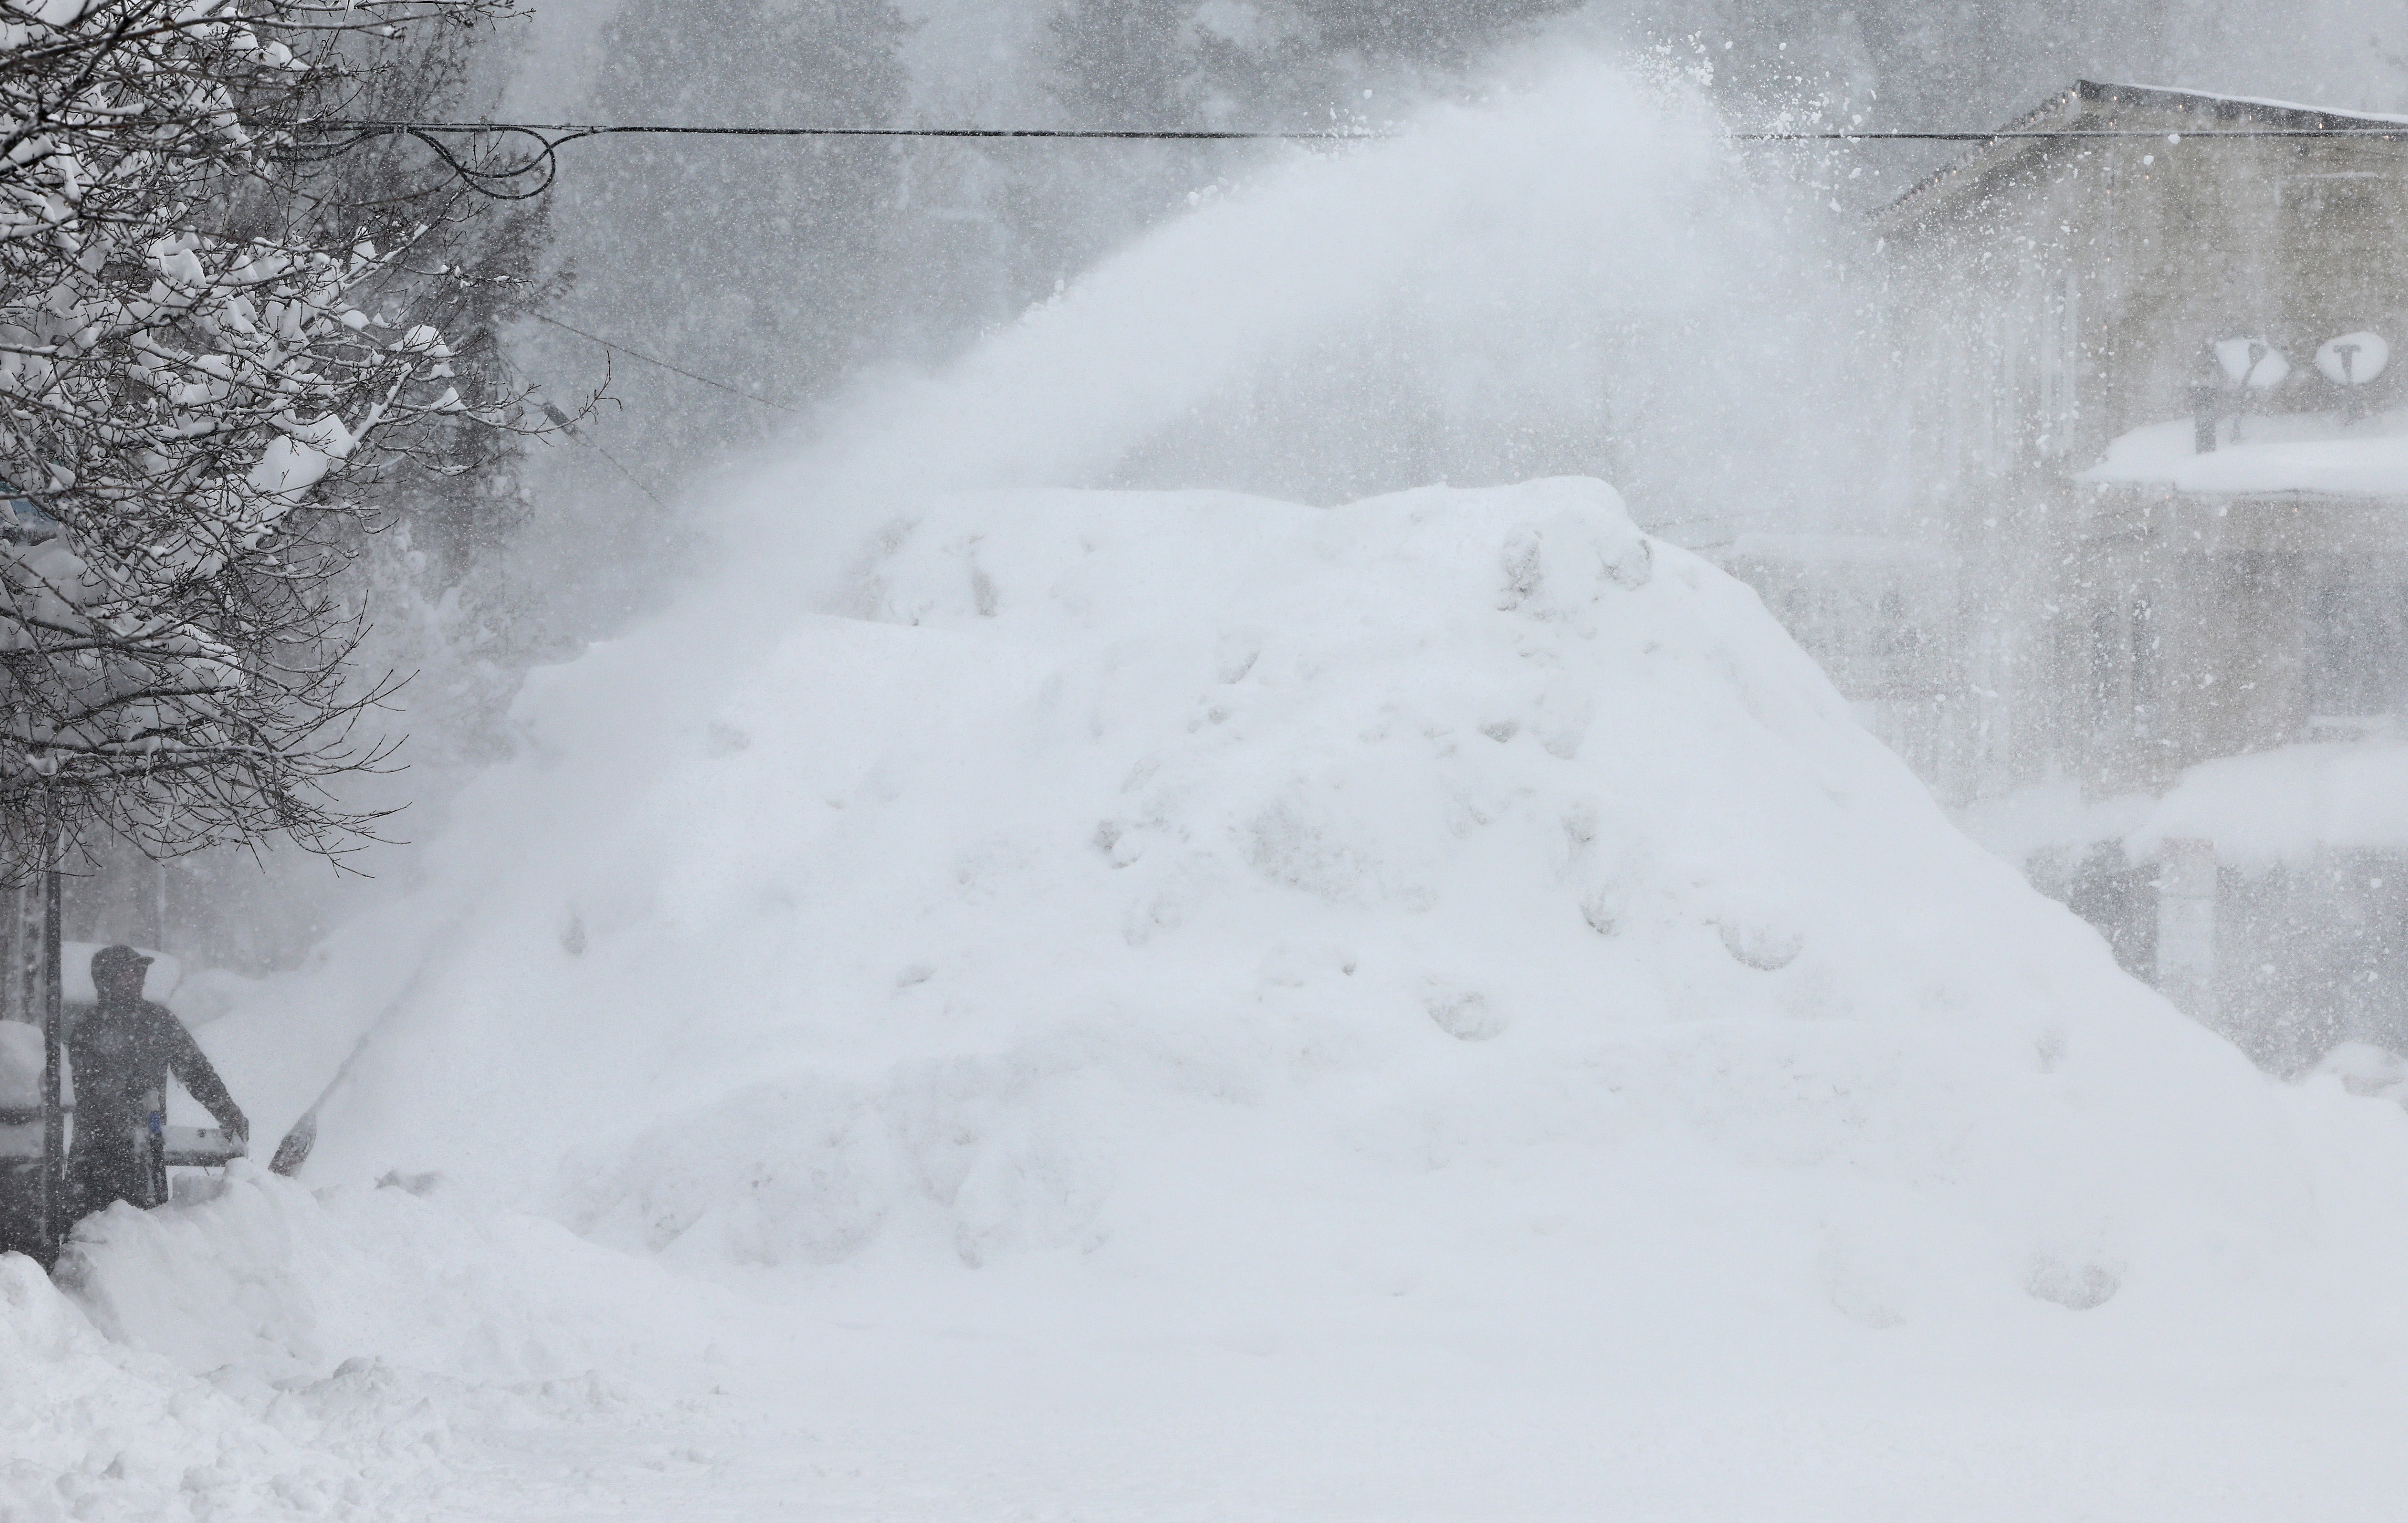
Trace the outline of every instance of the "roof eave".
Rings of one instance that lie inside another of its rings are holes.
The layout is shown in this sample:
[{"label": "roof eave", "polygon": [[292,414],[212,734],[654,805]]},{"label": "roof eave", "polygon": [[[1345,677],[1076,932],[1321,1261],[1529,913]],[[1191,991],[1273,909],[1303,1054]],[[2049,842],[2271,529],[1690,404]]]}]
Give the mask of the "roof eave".
[{"label": "roof eave", "polygon": [[[2137,110],[2170,111],[2200,116],[2228,126],[2250,126],[2305,131],[2398,126],[2408,132],[2408,118],[2355,113],[2159,86],[2079,80],[2001,129],[2001,133],[2116,127],[2120,112]],[[1915,183],[1873,215],[1885,234],[1900,234],[1946,208],[1956,192],[1973,185],[1987,174],[2049,147],[2045,139],[2002,138],[1985,143]]]}]

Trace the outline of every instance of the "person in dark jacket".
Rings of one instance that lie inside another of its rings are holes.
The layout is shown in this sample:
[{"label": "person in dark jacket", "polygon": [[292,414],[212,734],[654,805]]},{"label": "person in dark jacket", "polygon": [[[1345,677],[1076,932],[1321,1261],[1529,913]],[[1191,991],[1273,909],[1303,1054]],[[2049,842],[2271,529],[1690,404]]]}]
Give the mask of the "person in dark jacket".
[{"label": "person in dark jacket", "polygon": [[248,1122],[195,1041],[166,1008],[142,998],[150,958],[118,944],[94,953],[91,968],[99,1003],[76,1019],[68,1043],[75,1098],[74,1134],[68,1160],[72,1211],[79,1217],[101,1210],[119,1199],[144,1208],[161,1203],[165,1193],[162,1143],[166,1079],[170,1072],[230,1134],[247,1139]]}]

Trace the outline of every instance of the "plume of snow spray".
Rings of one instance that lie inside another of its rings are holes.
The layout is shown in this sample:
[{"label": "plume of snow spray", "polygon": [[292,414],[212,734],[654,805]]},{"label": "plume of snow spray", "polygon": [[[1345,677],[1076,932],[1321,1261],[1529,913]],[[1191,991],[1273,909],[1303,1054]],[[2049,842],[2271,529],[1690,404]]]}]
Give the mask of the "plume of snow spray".
[{"label": "plume of snow spray", "polygon": [[1765,176],[1735,150],[1701,93],[1584,54],[1534,64],[1480,106],[1434,108],[1397,138],[1338,151],[1302,151],[1253,184],[1197,198],[1196,209],[1141,238],[938,377],[862,389],[806,445],[732,496],[716,528],[745,562],[787,579],[802,565],[824,575],[902,499],[930,491],[1040,486],[1224,487],[1323,503],[1440,481],[1469,485],[1569,472],[1613,478],[1644,520],[1706,538],[1738,521],[1823,526],[1870,502],[1880,436],[1862,427],[1883,383],[1869,311],[1869,254],[1837,216]]}]

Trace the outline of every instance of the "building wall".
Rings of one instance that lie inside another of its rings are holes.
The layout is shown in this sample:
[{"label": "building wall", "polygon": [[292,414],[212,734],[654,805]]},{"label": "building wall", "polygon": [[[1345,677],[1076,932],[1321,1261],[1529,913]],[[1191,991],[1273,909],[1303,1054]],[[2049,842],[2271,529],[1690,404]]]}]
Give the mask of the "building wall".
[{"label": "building wall", "polygon": [[[2408,406],[2408,142],[2265,139],[2199,144],[2052,142],[1976,162],[1887,221],[1892,320],[1914,417],[1912,467],[1924,493],[1918,529],[1949,564],[1948,605],[1921,617],[1943,651],[1926,662],[1928,690],[1887,697],[1852,690],[1871,727],[1955,806],[2046,783],[2075,784],[2088,800],[2162,790],[2186,768],[2214,758],[2392,727],[2408,709],[2408,502],[2197,498],[2164,490],[2084,486],[2074,477],[2130,429],[2190,417],[2214,339],[2252,336],[2289,357],[2292,379],[2270,393],[2216,392],[2219,410],[2302,412],[2340,407],[2342,393],[2313,372],[2313,351],[2325,338],[2369,327],[2399,346],[2374,406]],[[2026,865],[2036,882],[2099,925],[2124,965],[2155,979],[2270,1068],[2291,1073],[2345,1038],[2408,1047],[2408,854],[2332,849],[2278,866],[2219,864],[2213,842],[2182,843],[2189,888],[2167,890],[2168,859],[2135,862],[2109,840],[2039,854]],[[2124,103],[2108,118],[2075,114],[2055,124],[2199,130],[2196,114]],[[1734,567],[1769,587],[1791,574]]]},{"label": "building wall", "polygon": [[[2275,410],[2338,405],[2309,361],[2322,339],[2364,326],[2398,338],[2403,351],[2376,401],[2396,402],[2408,369],[2408,142],[2265,139],[2209,144],[2057,143],[2037,146],[1953,183],[1918,212],[1892,217],[1893,308],[1910,394],[1920,400],[1913,445],[1929,529],[1948,546],[1966,591],[1952,637],[1964,657],[1965,702],[1929,719],[1958,733],[1926,748],[1971,759],[1958,775],[1931,779],[1952,804],[2069,776],[2107,792],[2155,787],[2195,762],[2303,737],[2311,730],[2316,599],[2330,597],[2340,566],[2376,548],[2364,505],[2292,502],[2215,504],[2078,487],[2071,478],[2128,429],[2188,416],[2212,339],[2260,337],[2292,358],[2291,383],[2251,403]],[[2126,110],[2115,126],[2193,127],[2188,114]]]}]

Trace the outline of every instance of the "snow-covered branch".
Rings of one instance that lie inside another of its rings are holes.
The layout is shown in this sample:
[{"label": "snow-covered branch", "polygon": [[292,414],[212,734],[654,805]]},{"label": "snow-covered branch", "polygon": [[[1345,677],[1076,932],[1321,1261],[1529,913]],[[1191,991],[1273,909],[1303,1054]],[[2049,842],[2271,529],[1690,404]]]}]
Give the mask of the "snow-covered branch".
[{"label": "snow-covered branch", "polygon": [[437,419],[503,416],[491,399],[464,400],[445,334],[396,305],[412,251],[457,209],[425,195],[346,198],[331,176],[296,184],[288,149],[295,125],[342,110],[406,25],[474,26],[507,9],[511,0],[0,0],[0,851],[10,873],[43,863],[61,841],[95,820],[160,853],[281,833],[329,853],[366,823],[328,802],[327,779],[382,759],[347,741],[365,697],[344,678],[360,624],[329,587],[359,504],[342,491]]}]

